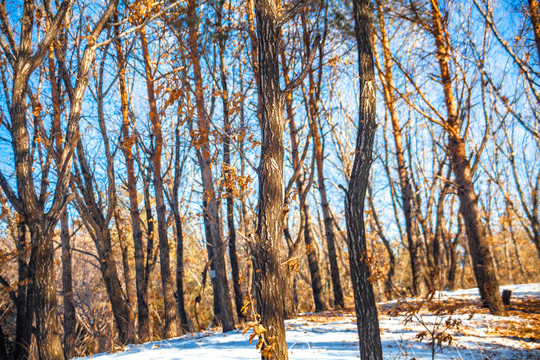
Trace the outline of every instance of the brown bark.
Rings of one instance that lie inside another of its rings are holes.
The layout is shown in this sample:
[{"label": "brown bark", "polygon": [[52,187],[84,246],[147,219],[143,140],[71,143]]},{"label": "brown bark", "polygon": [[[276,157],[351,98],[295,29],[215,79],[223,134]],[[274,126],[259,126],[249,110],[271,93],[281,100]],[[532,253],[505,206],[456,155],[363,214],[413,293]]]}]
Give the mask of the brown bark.
[{"label": "brown bark", "polygon": [[382,225],[379,220],[377,212],[374,205],[373,198],[372,189],[370,185],[368,188],[368,201],[370,209],[372,214],[373,220],[375,224],[376,230],[388,253],[390,263],[388,272],[386,276],[384,287],[384,292],[387,299],[388,300],[392,299],[394,294],[394,287],[392,279],[395,273],[396,261],[395,256],[393,252],[392,247],[384,232]]},{"label": "brown bark", "polygon": [[529,15],[533,29],[535,42],[537,50],[537,54],[540,62],[540,8],[538,0],[528,0],[529,6]]},{"label": "brown bark", "polygon": [[397,110],[397,102],[395,97],[392,67],[392,57],[380,0],[376,2],[377,12],[377,16],[379,23],[380,39],[383,52],[384,71],[380,72],[383,88],[383,94],[385,103],[391,119],[393,133],[395,144],[395,151],[398,167],[402,199],[402,203],[403,215],[405,219],[407,241],[412,273],[413,287],[413,295],[419,295],[421,291],[421,281],[422,271],[420,257],[420,243],[418,240],[418,232],[416,222],[414,218],[413,192],[408,172],[405,161],[402,133]]},{"label": "brown bark", "polygon": [[490,312],[497,315],[504,315],[506,311],[499,290],[499,286],[493,265],[493,259],[490,253],[489,245],[484,226],[481,220],[477,202],[477,196],[473,187],[472,172],[465,146],[465,141],[461,135],[461,123],[457,111],[457,107],[453,92],[453,85],[449,67],[450,53],[448,40],[439,7],[438,0],[431,0],[431,27],[435,42],[441,78],[443,86],[447,116],[445,123],[445,129],[448,134],[448,149],[454,174],[460,201],[460,211],[463,219],[468,240],[469,250],[473,264],[473,271],[483,303],[490,308]]},{"label": "brown bark", "polygon": [[[320,51],[317,79],[314,76],[314,71],[310,69],[307,76],[309,83],[307,98],[309,113],[308,120],[313,139],[313,154],[317,168],[318,189],[321,200],[321,207],[323,215],[325,231],[325,236],[328,249],[328,254],[334,299],[334,304],[335,308],[340,309],[344,308],[343,293],[337,260],[335,245],[335,236],[332,218],[324,178],[324,166],[323,162],[324,156],[323,142],[319,130],[320,121],[319,106],[323,68],[323,52]],[[310,32],[307,30],[306,17],[303,13],[304,37],[304,44],[306,51],[306,56],[309,57],[311,52],[316,51],[316,49],[311,49],[311,39]],[[322,48],[324,44],[318,45]]]},{"label": "brown bark", "polygon": [[[253,292],[255,296],[257,311],[261,317],[261,323],[267,331],[265,337],[273,340],[273,348],[268,356],[263,356],[263,359],[275,359],[284,360],[289,359],[285,337],[283,302],[283,271],[284,255],[282,251],[283,211],[283,174],[284,140],[283,98],[280,87],[279,63],[281,28],[279,23],[278,0],[256,0],[255,7],[257,22],[257,37],[259,48],[260,103],[262,136],[260,164],[258,169],[259,185],[258,221],[256,233],[256,240],[252,250],[252,259],[254,270]],[[261,351],[267,351],[265,344]]]},{"label": "brown bark", "polygon": [[[136,136],[130,133],[129,108],[126,84],[126,67],[121,41],[116,39],[115,44],[117,56],[117,61],[121,102],[122,125],[121,130],[122,134],[121,147],[125,159],[127,172],[127,187],[130,207],[129,207],[134,248],[135,267],[136,289],[138,324],[138,335],[141,342],[148,341],[150,334],[148,300],[148,285],[146,279],[146,271],[144,263],[145,258],[144,253],[143,234],[141,228],[141,223],[136,179],[134,161],[132,147],[136,141]],[[115,36],[118,36],[120,32],[118,25],[114,31]]]},{"label": "brown bark", "polygon": [[[35,5],[33,1],[25,1],[22,12],[19,45],[10,42],[11,49],[3,48],[5,55],[13,69],[12,94],[10,112],[12,140],[17,188],[17,197],[4,176],[0,172],[0,184],[16,211],[25,219],[31,234],[31,256],[30,269],[34,287],[34,299],[37,329],[36,335],[39,357],[47,359],[64,359],[58,317],[53,257],[52,237],[53,231],[70,197],[66,195],[69,184],[73,151],[79,138],[78,125],[82,101],[88,82],[88,73],[95,57],[95,41],[117,5],[116,1],[110,1],[89,36],[78,71],[77,82],[70,100],[70,109],[63,151],[58,156],[59,169],[54,190],[48,189],[47,177],[43,177],[39,196],[34,188],[33,157],[31,151],[26,113],[27,107],[26,98],[28,90],[28,82],[35,69],[41,64],[66,17],[72,1],[64,0],[57,8],[57,13],[53,18],[46,3],[47,13],[51,19],[49,28],[37,46],[33,45]],[[51,203],[47,213],[43,204]],[[54,192],[52,199],[47,199],[49,192]]]},{"label": "brown bark", "polygon": [[16,336],[15,344],[14,359],[28,359],[29,353],[32,341],[32,331],[34,319],[33,304],[33,287],[30,280],[29,258],[30,244],[29,232],[25,223],[22,222],[17,225],[17,231],[13,231],[17,234],[18,270],[17,305]]},{"label": "brown bark", "polygon": [[359,339],[360,357],[365,360],[382,360],[382,352],[377,311],[374,294],[373,287],[370,281],[371,273],[369,256],[366,243],[364,217],[364,201],[369,179],[369,175],[372,159],[372,149],[377,124],[375,119],[376,107],[376,96],[374,66],[371,39],[371,13],[369,0],[353,0],[353,13],[355,21],[355,32],[358,49],[358,67],[360,95],[359,100],[359,117],[355,156],[345,201],[345,209],[352,283],[355,301]]},{"label": "brown bark", "polygon": [[161,277],[165,315],[165,328],[164,330],[165,338],[170,338],[178,336],[177,315],[177,307],[174,296],[174,284],[170,268],[170,261],[166,214],[167,210],[164,198],[164,193],[163,176],[161,172],[161,159],[164,142],[163,141],[161,117],[158,112],[156,101],[152,63],[149,52],[145,28],[142,28],[139,32],[145,68],[145,76],[150,110],[149,115],[149,119],[152,125],[152,132],[154,136],[154,147],[152,157],[152,162],[153,178],[155,194],[156,210],[158,221],[158,234],[160,257],[160,263]]},{"label": "brown bark", "polygon": [[197,5],[196,0],[189,0],[188,5],[188,18],[189,46],[195,82],[195,92],[197,115],[197,133],[195,141],[197,149],[197,156],[200,165],[204,200],[206,204],[203,209],[206,232],[207,243],[211,244],[212,262],[215,275],[212,279],[214,290],[215,303],[217,307],[216,312],[221,322],[224,332],[233,330],[235,325],[229,293],[229,289],[225,261],[225,250],[219,213],[219,200],[215,192],[212,168],[212,156],[209,141],[209,121],[207,117],[204,100],[204,93],[198,46],[198,23],[196,11]]},{"label": "brown bark", "polygon": [[[74,178],[77,185],[77,190],[81,192],[81,195],[77,194],[75,205],[85,224],[95,244],[99,260],[99,266],[105,286],[119,334],[120,341],[125,344],[135,342],[136,336],[132,330],[135,319],[135,315],[126,300],[127,298],[122,288],[116,265],[109,227],[112,214],[108,213],[105,214],[99,206],[94,193],[95,181],[88,166],[82,143],[78,143],[77,148],[78,161],[82,177],[78,175]],[[108,192],[115,191],[113,184],[109,183],[109,187]],[[108,173],[115,171],[109,167]],[[109,202],[109,207],[114,205]]]},{"label": "brown bark", "polygon": [[175,222],[176,232],[176,255],[177,259],[176,268],[176,292],[178,311],[181,323],[181,329],[184,333],[189,331],[189,327],[185,308],[184,295],[184,255],[184,242],[182,218],[180,214],[179,193],[180,185],[182,177],[182,167],[180,164],[180,120],[179,118],[175,132],[175,142],[174,173],[171,206]]},{"label": "brown bark", "polygon": [[[72,358],[74,349],[76,337],[76,316],[74,299],[73,295],[72,272],[72,260],[70,244],[69,221],[67,210],[64,210],[60,220],[61,228],[60,240],[61,238],[62,279],[63,311],[63,319],[64,337],[63,341],[64,351],[66,358]],[[62,147],[61,110],[61,84],[62,74],[56,75],[54,60],[54,50],[51,46],[48,59],[49,71],[49,77],[51,85],[51,91],[53,106],[53,127],[55,135],[56,152],[61,153]]]},{"label": "brown bark", "polygon": [[223,17],[224,0],[219,0],[216,8],[218,33],[217,32],[219,50],[220,64],[220,76],[221,84],[224,122],[223,125],[225,133],[223,141],[223,166],[224,180],[226,189],[226,204],[228,235],[228,241],[229,253],[237,316],[240,322],[246,319],[241,310],[244,302],[244,297],[242,293],[240,281],[238,260],[236,244],[236,233],[234,219],[234,202],[233,187],[235,171],[231,166],[231,136],[232,132],[231,127],[229,109],[229,100],[227,80],[227,74],[225,66],[225,59],[226,41],[229,34],[225,32],[222,21]]}]

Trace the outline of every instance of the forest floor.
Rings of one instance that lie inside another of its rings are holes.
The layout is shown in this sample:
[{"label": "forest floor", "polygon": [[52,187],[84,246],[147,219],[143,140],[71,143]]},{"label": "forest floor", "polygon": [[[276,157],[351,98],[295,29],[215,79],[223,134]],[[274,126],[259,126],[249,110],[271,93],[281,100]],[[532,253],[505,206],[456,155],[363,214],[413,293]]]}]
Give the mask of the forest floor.
[{"label": "forest floor", "polygon": [[[384,359],[404,359],[408,360],[433,359],[488,359],[497,360],[540,359],[540,283],[534,284],[504,286],[500,288],[512,290],[512,296],[507,316],[501,317],[489,315],[487,309],[481,307],[477,289],[438,292],[430,299],[405,299],[379,303],[379,317]],[[359,359],[358,336],[353,311],[302,314],[296,319],[286,321],[287,339],[290,359]],[[228,359],[261,359],[255,347],[256,338],[250,346],[249,337],[252,331],[242,335],[242,329],[223,334],[215,331],[192,334],[169,340],[131,346],[123,352],[95,355],[87,359],[103,360]]]}]

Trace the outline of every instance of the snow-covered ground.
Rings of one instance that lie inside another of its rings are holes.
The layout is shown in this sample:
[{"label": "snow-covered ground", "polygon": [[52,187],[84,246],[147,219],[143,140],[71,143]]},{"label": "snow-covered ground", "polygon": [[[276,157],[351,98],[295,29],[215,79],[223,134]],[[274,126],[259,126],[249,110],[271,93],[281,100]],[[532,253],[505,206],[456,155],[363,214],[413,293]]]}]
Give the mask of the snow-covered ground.
[{"label": "snow-covered ground", "polygon": [[[416,311],[420,302],[412,299],[406,302],[390,302],[378,304],[381,308],[380,322],[384,359],[432,359],[432,352],[429,342],[433,337],[428,334],[451,334],[452,342],[445,341],[442,350],[436,348],[435,359],[488,359],[497,360],[540,359],[540,339],[533,334],[538,334],[537,329],[527,333],[528,328],[539,326],[537,313],[532,319],[515,316],[499,317],[492,316],[482,311],[471,312],[450,310],[455,301],[478,301],[478,289],[446,291],[438,293],[435,298],[441,306]],[[112,354],[103,354],[95,355],[86,359],[101,360],[126,360],[227,359],[231,360],[252,359],[259,359],[260,355],[255,348],[256,339],[249,345],[249,333],[243,334],[238,330],[222,334],[215,332],[192,334],[171,340],[130,346],[129,350]],[[326,313],[317,315],[305,314],[294,320],[286,321],[288,349],[290,359],[359,359],[358,336],[353,314]],[[505,286],[501,288],[513,290],[513,300],[527,299],[540,301],[540,283],[535,284]],[[523,337],[516,336],[516,332],[504,332],[505,325],[514,329],[523,327]],[[421,341],[418,336],[423,332],[427,334]],[[393,311],[394,308],[401,308],[401,311]]]}]

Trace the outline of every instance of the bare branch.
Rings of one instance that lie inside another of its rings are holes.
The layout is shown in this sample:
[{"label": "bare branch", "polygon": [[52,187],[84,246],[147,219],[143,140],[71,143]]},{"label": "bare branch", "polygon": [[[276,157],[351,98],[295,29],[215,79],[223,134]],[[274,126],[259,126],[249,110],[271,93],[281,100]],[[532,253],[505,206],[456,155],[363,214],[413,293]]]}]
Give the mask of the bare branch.
[{"label": "bare branch", "polygon": [[[318,51],[311,51],[311,52],[303,69],[299,76],[291,81],[282,92],[282,95],[286,94],[292,91],[301,84],[304,79],[308,74],[311,68],[316,55]],[[321,41],[321,34],[317,34],[313,44],[311,48],[314,49],[319,48],[319,52],[320,50],[319,45]]]}]

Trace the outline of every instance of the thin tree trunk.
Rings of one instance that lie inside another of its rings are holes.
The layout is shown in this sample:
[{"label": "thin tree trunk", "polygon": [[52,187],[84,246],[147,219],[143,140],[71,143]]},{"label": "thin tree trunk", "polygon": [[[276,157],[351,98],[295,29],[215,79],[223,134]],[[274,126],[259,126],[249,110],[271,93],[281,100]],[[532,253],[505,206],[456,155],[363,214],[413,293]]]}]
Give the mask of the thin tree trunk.
[{"label": "thin tree trunk", "polygon": [[323,298],[323,290],[320,267],[319,266],[319,258],[317,246],[314,242],[312,218],[310,213],[309,206],[304,202],[303,210],[304,212],[304,240],[305,242],[311,279],[311,284],[315,308],[315,312],[320,312],[328,310],[328,305]]},{"label": "thin tree trunk", "polygon": [[397,110],[397,102],[395,97],[390,46],[386,31],[386,26],[380,0],[377,0],[376,4],[381,43],[383,52],[384,71],[380,72],[383,88],[383,93],[386,106],[390,115],[395,144],[395,151],[398,167],[402,199],[402,207],[405,220],[408,248],[411,266],[413,283],[413,295],[419,295],[421,291],[421,286],[422,270],[420,258],[420,244],[418,240],[418,231],[414,217],[413,192],[405,160],[401,126],[399,122],[399,118]]},{"label": "thin tree trunk", "polygon": [[345,209],[349,247],[349,257],[356,310],[360,352],[361,360],[382,360],[382,352],[377,311],[374,294],[373,287],[370,281],[371,272],[366,242],[364,218],[364,201],[369,179],[369,175],[372,159],[372,150],[376,127],[375,111],[376,99],[375,79],[371,38],[370,0],[353,0],[353,13],[355,21],[355,33],[358,46],[358,62],[360,95],[359,100],[359,115],[358,130],[355,156],[345,201]]},{"label": "thin tree trunk", "polygon": [[180,319],[182,332],[187,333],[189,329],[186,310],[185,311],[184,290],[184,240],[182,219],[180,215],[179,191],[182,175],[182,167],[180,164],[180,120],[179,118],[175,132],[174,176],[172,193],[171,206],[174,217],[176,230],[176,255],[177,259],[176,266],[176,288],[178,312]]},{"label": "thin tree trunk", "polygon": [[[121,102],[122,124],[121,129],[122,133],[121,148],[125,158],[127,174],[127,186],[129,201],[129,206],[134,250],[136,289],[138,324],[138,335],[141,342],[147,341],[150,335],[149,320],[148,297],[148,287],[145,275],[143,234],[141,228],[141,224],[136,177],[132,147],[137,138],[134,134],[130,134],[129,130],[130,124],[129,118],[128,99],[126,84],[126,72],[124,56],[120,40],[116,40],[115,45],[117,56],[117,61]],[[120,32],[118,25],[115,29],[115,36],[118,36]],[[114,22],[118,22],[116,17]]]},{"label": "thin tree trunk", "polygon": [[442,16],[439,9],[438,0],[431,0],[432,29],[436,47],[442,82],[444,90],[445,103],[448,116],[444,127],[448,133],[448,149],[454,174],[460,201],[460,211],[462,215],[468,240],[469,250],[473,264],[473,270],[483,303],[490,308],[491,313],[497,315],[504,315],[506,311],[502,301],[498,282],[493,265],[493,259],[491,255],[485,229],[482,223],[477,203],[477,197],[473,187],[471,167],[465,147],[465,141],[461,136],[461,122],[458,115],[456,103],[454,97],[449,65],[450,54],[449,45],[444,35]]},{"label": "thin tree trunk", "polygon": [[225,0],[219,0],[216,11],[217,11],[218,40],[220,61],[220,77],[222,89],[222,95],[224,122],[224,128],[225,134],[223,142],[223,169],[226,191],[226,203],[229,253],[237,316],[240,321],[244,321],[245,317],[241,310],[244,302],[244,297],[242,293],[240,281],[238,259],[236,245],[236,233],[234,219],[234,205],[233,184],[235,181],[235,175],[236,171],[232,168],[231,161],[231,135],[232,133],[229,112],[229,100],[227,80],[227,75],[225,67],[225,59],[226,41],[228,34],[224,32],[222,22]]},{"label": "thin tree trunk", "polygon": [[203,209],[207,241],[211,246],[213,257],[214,276],[212,280],[214,287],[214,294],[216,307],[215,312],[222,324],[223,332],[234,330],[235,325],[229,293],[228,281],[225,260],[225,250],[219,213],[219,200],[215,192],[212,168],[212,156],[209,141],[209,124],[205,107],[202,77],[198,47],[198,21],[196,11],[197,4],[195,0],[188,0],[188,26],[190,55],[192,60],[195,83],[195,92],[197,115],[198,136],[195,142],[201,146],[197,149],[197,155],[200,165],[204,200],[206,204]]},{"label": "thin tree trunk", "polygon": [[162,127],[161,118],[158,112],[154,86],[154,77],[152,71],[152,61],[149,54],[145,27],[138,31],[140,36],[145,69],[145,76],[150,110],[149,114],[149,118],[152,125],[152,132],[154,136],[154,147],[152,157],[153,182],[155,194],[156,210],[158,222],[158,234],[160,257],[160,264],[163,298],[165,314],[165,325],[164,332],[165,338],[172,338],[178,336],[177,311],[177,306],[174,296],[174,284],[170,267],[170,259],[167,227],[167,211],[164,196],[163,176],[161,170],[161,159],[164,142],[162,132]]},{"label": "thin tree trunk", "polygon": [[15,343],[14,359],[21,360],[29,358],[29,353],[32,341],[32,331],[34,318],[33,303],[33,286],[30,280],[29,256],[30,240],[26,223],[22,222],[18,224],[16,233],[18,238],[17,242],[18,262],[18,277],[17,300],[16,338]]},{"label": "thin tree trunk", "polygon": [[[66,358],[72,358],[74,349],[76,337],[76,314],[73,294],[72,275],[72,259],[70,246],[69,219],[67,211],[65,209],[60,218],[61,230],[60,236],[61,242],[62,275],[63,317],[64,337],[63,341],[64,351]],[[49,52],[48,64],[49,66],[49,75],[51,86],[51,92],[53,104],[53,127],[56,135],[55,138],[56,151],[60,154],[62,151],[62,146],[61,109],[61,95],[60,93],[62,74],[56,75],[54,60],[54,52],[52,48]]]}]

